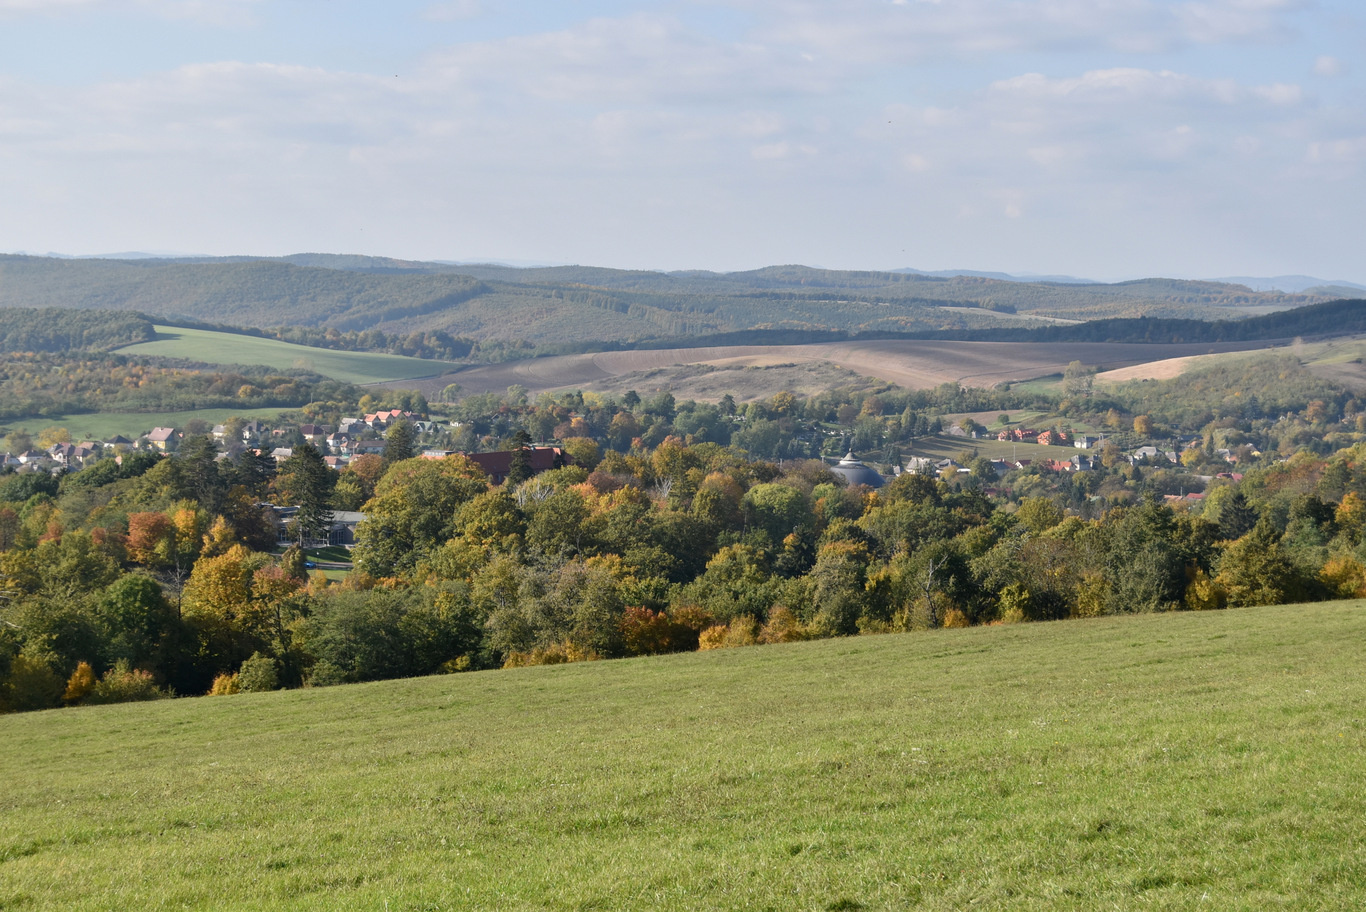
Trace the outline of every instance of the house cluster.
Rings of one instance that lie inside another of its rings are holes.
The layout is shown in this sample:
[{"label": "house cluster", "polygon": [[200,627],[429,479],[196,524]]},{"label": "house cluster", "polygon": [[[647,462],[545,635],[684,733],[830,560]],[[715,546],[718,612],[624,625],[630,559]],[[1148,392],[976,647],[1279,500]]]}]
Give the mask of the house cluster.
[{"label": "house cluster", "polygon": [[363,416],[342,418],[336,427],[314,423],[305,423],[295,427],[268,427],[258,421],[250,421],[240,427],[240,442],[232,438],[229,425],[217,425],[212,430],[212,437],[230,450],[241,447],[254,449],[273,458],[277,463],[293,455],[295,446],[300,439],[318,449],[330,467],[340,470],[356,456],[369,453],[382,454],[386,443],[384,435],[393,425],[402,420],[410,421],[418,433],[428,433],[438,428],[434,422],[419,419],[410,412],[394,409],[367,414]]},{"label": "house cluster", "polygon": [[56,443],[45,449],[32,448],[16,453],[0,453],[0,470],[22,473],[29,472],[55,472],[80,469],[88,463],[112,452],[124,452],[134,448],[135,442],[120,436],[105,441],[86,441],[79,443]]},{"label": "house cluster", "polygon": [[1062,429],[1052,429],[1041,431],[1024,427],[1005,428],[997,434],[997,440],[1002,442],[1035,443],[1039,445],[1066,446],[1074,442]]}]

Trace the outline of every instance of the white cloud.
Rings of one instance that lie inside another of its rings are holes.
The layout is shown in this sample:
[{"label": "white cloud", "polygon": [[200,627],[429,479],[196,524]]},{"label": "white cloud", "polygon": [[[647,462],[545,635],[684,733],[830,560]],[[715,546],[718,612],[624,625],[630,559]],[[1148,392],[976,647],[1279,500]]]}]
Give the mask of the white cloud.
[{"label": "white cloud", "polygon": [[1366,136],[1352,138],[1317,141],[1309,144],[1306,157],[1309,162],[1315,164],[1353,165],[1366,161]]},{"label": "white cloud", "polygon": [[560,31],[517,36],[496,41],[457,46],[434,56],[431,65],[453,83],[479,92],[512,92],[551,102],[607,104],[630,103],[729,103],[739,98],[787,97],[830,90],[830,74],[797,55],[759,44],[721,42],[691,31],[671,17],[640,13],[617,19],[594,19]]},{"label": "white cloud", "polygon": [[[1155,0],[959,0],[952,2],[726,0],[752,29],[721,33],[685,3],[560,28],[456,45],[375,75],[332,67],[219,61],[88,86],[0,80],[0,197],[7,201],[0,246],[53,249],[155,247],[228,252],[342,248],[407,256],[495,255],[630,265],[733,267],[800,260],[877,266],[909,247],[904,265],[1009,267],[1092,272],[1048,257],[1114,256],[1096,238],[1124,231],[1134,252],[1162,247],[1195,257],[1187,226],[1163,222],[1173,215],[1254,248],[1245,230],[1260,216],[1315,204],[1338,210],[1358,186],[1366,149],[1366,112],[1310,93],[1289,81],[1313,54],[1301,47],[1291,63],[1252,80],[1236,69],[1181,72],[1177,57],[1137,61],[1132,54],[1204,41],[1273,41],[1285,33],[1293,8],[1281,2],[1160,3]],[[479,15],[479,3],[415,4],[411,15]],[[196,3],[124,0],[121,9],[194,11]],[[940,70],[925,62],[948,56],[989,60],[989,66]],[[112,239],[83,245],[41,239],[75,231]],[[18,15],[23,0],[0,0],[0,14]],[[1079,72],[1076,59],[1122,63]],[[995,51],[1041,52],[1022,60]]]},{"label": "white cloud", "polygon": [[887,2],[883,0],[850,0],[837,4],[811,0],[735,0],[724,5],[739,6],[761,19],[756,34],[760,40],[807,50],[819,57],[859,65],[875,62],[915,63],[953,57],[983,58],[1008,52],[1115,51],[1126,53],[1154,53],[1190,45],[1283,42],[1294,34],[1294,16],[1305,4],[1299,0],[1208,0],[1179,3],[1150,0],[961,0],[954,2]]},{"label": "white cloud", "polygon": [[1313,71],[1316,75],[1324,77],[1334,77],[1342,75],[1345,70],[1344,65],[1340,59],[1329,55],[1321,55],[1316,58],[1313,68]]}]

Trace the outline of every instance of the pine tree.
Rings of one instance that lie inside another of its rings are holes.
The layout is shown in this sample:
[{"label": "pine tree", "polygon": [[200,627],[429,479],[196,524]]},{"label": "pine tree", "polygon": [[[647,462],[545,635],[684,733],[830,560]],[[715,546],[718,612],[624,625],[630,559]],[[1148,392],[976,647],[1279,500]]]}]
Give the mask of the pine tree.
[{"label": "pine tree", "polygon": [[515,487],[533,476],[529,448],[531,441],[529,434],[524,430],[517,430],[512,439],[512,454],[510,459],[507,483],[510,487]]},{"label": "pine tree", "polygon": [[293,454],[283,462],[280,468],[281,486],[287,497],[299,507],[294,523],[301,543],[306,537],[325,538],[333,520],[331,497],[336,480],[334,473],[326,464],[318,450],[308,443],[295,449]]},{"label": "pine tree", "polygon": [[415,455],[415,430],[412,424],[405,420],[401,420],[390,428],[386,435],[382,458],[386,466],[411,458]]}]

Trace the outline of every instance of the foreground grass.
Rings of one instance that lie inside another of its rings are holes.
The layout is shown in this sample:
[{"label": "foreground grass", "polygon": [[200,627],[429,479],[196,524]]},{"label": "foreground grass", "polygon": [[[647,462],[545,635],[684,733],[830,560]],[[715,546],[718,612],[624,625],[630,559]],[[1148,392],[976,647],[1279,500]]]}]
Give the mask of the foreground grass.
[{"label": "foreground grass", "polygon": [[307,369],[336,380],[360,384],[428,377],[448,371],[459,365],[447,362],[378,353],[337,351],[238,334],[175,327],[155,326],[158,339],[121,348],[120,352],[187,359],[221,365],[264,365],[278,369]]},{"label": "foreground grass", "polygon": [[1366,606],[1340,603],[936,632],[443,677],[340,688],[47,712],[0,720],[0,909],[156,909],[835,909],[1360,908],[1366,905],[1366,712]]}]

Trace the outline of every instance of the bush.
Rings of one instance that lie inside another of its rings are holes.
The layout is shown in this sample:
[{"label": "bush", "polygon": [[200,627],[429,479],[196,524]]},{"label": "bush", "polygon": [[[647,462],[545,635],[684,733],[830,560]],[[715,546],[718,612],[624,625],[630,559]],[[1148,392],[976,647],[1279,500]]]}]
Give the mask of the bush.
[{"label": "bush", "polygon": [[238,674],[218,674],[214,679],[208,694],[213,696],[238,694],[241,690]]},{"label": "bush", "polygon": [[693,651],[699,649],[699,635],[712,621],[711,615],[700,607],[688,605],[678,607],[667,612],[632,606],[625,609],[620,624],[626,651],[632,655],[662,654],[673,652]]},{"label": "bush", "polygon": [[94,687],[85,701],[92,704],[106,704],[154,700],[171,696],[170,692],[156,685],[153,674],[148,671],[131,668],[126,661],[120,660]]},{"label": "bush", "polygon": [[965,628],[970,626],[969,620],[964,612],[958,608],[954,607],[948,609],[944,614],[942,621],[942,627],[947,628]]},{"label": "bush", "polygon": [[344,670],[337,665],[324,659],[315,663],[308,675],[305,682],[306,686],[315,687],[323,687],[343,684],[348,682],[347,676]]},{"label": "bush", "polygon": [[699,636],[699,649],[732,648],[756,645],[758,641],[759,624],[752,615],[741,615],[732,619],[729,625],[717,625],[703,630]]},{"label": "bush", "polygon": [[255,651],[243,664],[237,675],[240,689],[245,692],[264,692],[279,689],[279,677],[275,660]]},{"label": "bush", "polygon": [[67,705],[76,705],[86,698],[96,685],[96,678],[92,668],[87,662],[81,661],[68,680],[65,691],[62,696],[62,702]]},{"label": "bush", "polygon": [[5,711],[27,711],[56,707],[63,692],[62,679],[53,671],[49,662],[41,657],[36,657],[21,653],[12,662],[7,680],[0,682],[0,707]]},{"label": "bush", "polygon": [[623,613],[620,624],[626,651],[631,655],[653,655],[677,651],[674,646],[674,625],[671,618],[664,612],[636,606],[628,606]]},{"label": "bush", "polygon": [[507,668],[525,667],[540,665],[550,665],[599,660],[601,656],[590,650],[583,649],[572,642],[568,641],[534,649],[528,652],[509,652],[502,667]]},{"label": "bush", "polygon": [[703,630],[699,635],[699,650],[706,650],[724,648],[726,636],[728,629],[726,625],[714,625]]},{"label": "bush", "polygon": [[810,638],[811,634],[791,609],[781,605],[775,607],[770,611],[767,622],[759,632],[757,639],[760,644],[796,642]]}]

